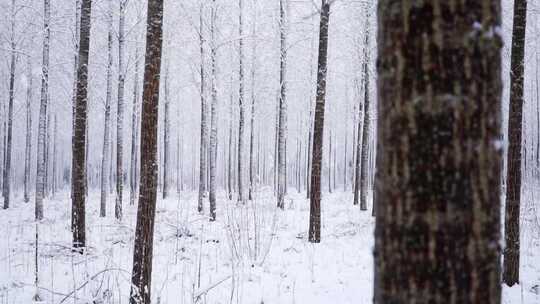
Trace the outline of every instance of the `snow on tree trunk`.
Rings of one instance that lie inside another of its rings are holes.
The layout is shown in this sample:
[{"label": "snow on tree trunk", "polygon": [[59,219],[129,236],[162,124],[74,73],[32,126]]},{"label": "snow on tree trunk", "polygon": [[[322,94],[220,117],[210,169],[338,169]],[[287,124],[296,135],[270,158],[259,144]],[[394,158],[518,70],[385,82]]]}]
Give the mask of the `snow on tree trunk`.
[{"label": "snow on tree trunk", "polygon": [[123,186],[123,131],[124,105],[124,95],[125,73],[123,61],[124,61],[124,49],[125,39],[124,35],[125,27],[125,7],[128,0],[120,0],[119,17],[118,46],[119,55],[118,68],[118,92],[117,115],[117,138],[116,145],[117,143],[116,156],[116,190],[115,213],[115,219],[122,220]]},{"label": "snow on tree trunk", "polygon": [[154,227],[155,212],[157,195],[158,169],[157,155],[158,137],[158,119],[160,76],[162,44],[163,1],[148,1],[145,63],[141,120],[141,175],[134,246],[130,299],[130,304],[151,304],[151,283]]},{"label": "snow on tree trunk", "polygon": [[72,146],[72,221],[73,245],[74,248],[80,248],[81,254],[86,242],[85,233],[85,204],[86,166],[85,162],[86,158],[86,138],[87,118],[88,86],[88,59],[90,42],[91,12],[92,0],[82,0],[81,13],[80,38],[79,59],[77,77],[77,85],[74,139]]},{"label": "snow on tree trunk", "polygon": [[218,106],[216,82],[216,54],[215,35],[216,7],[215,0],[213,0],[211,16],[211,47],[211,100],[211,126],[209,151],[210,157],[210,191],[209,195],[210,211],[210,221],[215,221],[216,217],[216,178],[217,170],[216,166],[217,156],[217,138]]},{"label": "snow on tree trunk", "polygon": [[163,151],[164,149],[163,162],[163,199],[167,199],[169,192],[168,177],[170,157],[169,155],[170,151],[170,131],[169,108],[170,107],[168,82],[169,76],[169,62],[167,59],[166,64],[164,78],[164,128],[164,136],[163,140],[164,144]]},{"label": "snow on tree trunk", "polygon": [[286,67],[287,61],[286,18],[285,0],[280,0],[280,19],[279,23],[280,31],[280,85],[278,126],[277,169],[277,207],[284,210],[284,202],[286,191],[286,147],[287,125],[287,113],[286,90]]},{"label": "snow on tree trunk", "polygon": [[37,160],[36,188],[35,201],[35,219],[40,221],[43,217],[43,202],[45,191],[45,143],[46,123],[48,87],[49,63],[50,21],[50,0],[44,0],[44,20],[42,65],[41,90],[40,105],[38,127]]},{"label": "snow on tree trunk", "polygon": [[320,228],[321,224],[320,213],[321,189],[321,171],[323,143],[325,106],[326,86],[327,61],[328,41],[328,33],[330,10],[330,3],[326,0],[322,0],[320,18],[319,41],[317,80],[316,100],[313,133],[312,163],[311,174],[310,213],[309,228],[308,238],[310,243],[320,243]]},{"label": "snow on tree trunk", "polygon": [[204,209],[203,201],[207,190],[207,164],[208,132],[208,119],[207,114],[208,108],[205,93],[205,73],[204,66],[205,62],[204,57],[204,42],[203,13],[203,6],[201,2],[199,16],[199,35],[200,61],[200,87],[201,109],[201,125],[199,163],[199,182],[198,205],[198,212],[202,213]]},{"label": "snow on tree trunk", "polygon": [[238,141],[238,163],[237,161],[238,202],[244,203],[243,188],[243,178],[244,136],[244,124],[245,120],[244,115],[245,115],[244,106],[244,81],[243,58],[243,21],[242,10],[243,6],[242,1],[244,0],[239,0],[239,68],[239,118]]},{"label": "snow on tree trunk", "polygon": [[16,53],[15,30],[15,0],[12,0],[11,29],[11,54],[10,67],[9,88],[9,92],[7,128],[7,140],[5,152],[5,163],[3,169],[3,191],[4,203],[3,208],[5,209],[9,208],[10,203],[11,181],[11,165],[13,122],[13,114],[14,92],[15,75]]},{"label": "snow on tree trunk", "polygon": [[371,125],[370,104],[369,77],[370,77],[368,67],[370,57],[369,53],[370,29],[370,6],[368,5],[366,9],[365,36],[364,44],[363,48],[364,60],[362,64],[364,101],[363,104],[364,109],[363,112],[362,137],[362,144],[360,160],[361,162],[361,169],[358,183],[359,185],[359,193],[355,193],[355,197],[360,196],[360,210],[367,210],[368,184],[369,162],[369,137]]},{"label": "snow on tree trunk", "polygon": [[27,68],[27,77],[26,104],[26,140],[25,144],[24,185],[24,202],[27,203],[30,201],[29,192],[30,182],[31,160],[32,144],[31,146],[32,134],[32,108],[31,106],[33,97],[32,94],[32,86],[33,82],[32,71],[32,66],[30,61],[30,57],[28,57]]},{"label": "snow on tree trunk", "polygon": [[521,171],[522,159],[521,151],[522,149],[522,116],[523,108],[524,60],[526,28],[527,0],[514,0],[514,14],[511,55],[510,92],[510,98],[508,132],[508,138],[509,142],[507,160],[506,193],[505,216],[505,240],[503,274],[503,282],[510,286],[519,282],[519,278],[520,252],[519,248],[520,240],[520,224],[519,226],[522,170]]},{"label": "snow on tree trunk", "polygon": [[378,5],[378,88],[379,104],[376,194],[374,303],[501,303],[500,268],[500,184],[501,150],[500,135],[502,82],[501,77],[501,1],[484,0],[472,2],[443,2],[417,1],[411,6],[405,6],[401,1],[381,0]]},{"label": "snow on tree trunk", "polygon": [[106,217],[106,205],[108,181],[109,158],[110,140],[110,113],[112,94],[112,74],[113,56],[112,52],[113,40],[113,16],[112,5],[113,1],[110,1],[109,5],[108,26],[109,24],[108,33],[108,40],[107,46],[108,52],[106,82],[106,98],[105,102],[104,127],[104,135],[101,168],[101,183],[100,206],[100,217]]},{"label": "snow on tree trunk", "polygon": [[[134,74],[133,97],[132,116],[131,131],[132,129],[131,138],[131,148],[130,171],[130,205],[134,205],[135,201],[136,192],[137,184],[137,149],[138,111],[139,89],[139,49],[137,46],[135,56],[135,70]],[[106,174],[105,170],[102,174]],[[104,149],[104,155],[106,152]]]}]

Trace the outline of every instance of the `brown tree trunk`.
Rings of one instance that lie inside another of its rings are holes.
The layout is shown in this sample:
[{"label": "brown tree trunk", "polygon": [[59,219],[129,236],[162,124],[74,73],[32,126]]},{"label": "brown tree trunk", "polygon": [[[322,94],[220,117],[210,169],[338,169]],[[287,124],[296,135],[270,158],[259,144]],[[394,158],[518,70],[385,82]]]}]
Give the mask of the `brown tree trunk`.
[{"label": "brown tree trunk", "polygon": [[322,0],[320,19],[319,44],[317,78],[317,83],[316,100],[313,133],[312,162],[311,171],[310,213],[309,228],[309,241],[315,243],[320,243],[321,212],[320,208],[321,196],[321,172],[324,124],[327,62],[328,37],[328,33],[330,10],[330,4],[328,0]]},{"label": "brown tree trunk", "polygon": [[526,26],[527,0],[514,0],[514,17],[513,26],[511,58],[509,119],[508,128],[508,138],[509,144],[507,158],[506,193],[505,216],[505,241],[503,271],[503,280],[509,287],[519,282],[519,268],[520,262],[519,258],[520,228],[519,222],[520,210],[521,184],[522,172],[521,168],[522,156],[522,117],[523,105],[524,61]]},{"label": "brown tree trunk", "polygon": [[378,6],[378,80],[379,106],[377,163],[376,202],[374,303],[501,303],[500,272],[500,178],[501,148],[499,142],[501,114],[501,54],[502,38],[498,30],[501,26],[501,1],[486,0],[465,2],[439,1],[414,1],[405,6],[406,1],[380,0]]},{"label": "brown tree trunk", "polygon": [[85,248],[85,202],[86,198],[85,194],[86,178],[86,140],[88,88],[88,59],[90,42],[91,12],[92,0],[82,0],[81,15],[79,58],[77,77],[77,88],[75,112],[75,121],[74,140],[72,144],[72,219],[73,248]]},{"label": "brown tree trunk", "polygon": [[163,0],[148,1],[146,46],[141,124],[141,175],[137,216],[136,231],[133,257],[132,282],[130,297],[130,304],[151,304],[151,286],[154,222],[157,193],[158,171],[157,153],[158,137],[158,112],[162,42]]}]

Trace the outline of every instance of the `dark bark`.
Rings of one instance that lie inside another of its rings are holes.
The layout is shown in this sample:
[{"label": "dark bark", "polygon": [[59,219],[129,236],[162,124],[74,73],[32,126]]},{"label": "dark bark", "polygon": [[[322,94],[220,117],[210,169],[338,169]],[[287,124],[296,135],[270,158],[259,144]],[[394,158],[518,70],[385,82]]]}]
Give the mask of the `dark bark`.
[{"label": "dark bark", "polygon": [[244,106],[244,79],[243,56],[243,30],[242,7],[242,1],[244,0],[239,0],[239,68],[239,118],[238,141],[238,157],[237,168],[238,198],[238,202],[244,203],[243,188],[243,167],[244,145],[244,124],[245,120],[244,115],[245,115]]},{"label": "dark bark", "polygon": [[141,166],[139,198],[134,249],[130,299],[130,304],[151,304],[151,283],[154,225],[157,194],[158,170],[157,156],[158,134],[158,112],[162,42],[163,0],[148,1],[145,63],[141,120]]},{"label": "dark bark", "polygon": [[204,47],[203,24],[203,7],[201,3],[199,17],[199,31],[200,63],[200,87],[201,109],[201,122],[199,162],[199,182],[198,205],[198,212],[202,213],[204,209],[203,201],[207,190],[207,167],[208,133],[208,123],[207,114],[208,108],[205,93]]},{"label": "dark bark", "polygon": [[119,58],[118,67],[118,85],[117,124],[117,130],[116,169],[116,189],[115,212],[115,218],[121,221],[123,214],[122,208],[123,200],[123,181],[124,177],[123,160],[123,136],[124,100],[124,94],[125,74],[123,60],[124,62],[124,52],[125,36],[124,32],[125,22],[125,8],[127,0],[119,0],[119,20],[118,43]]},{"label": "dark bark", "polygon": [[364,60],[362,66],[364,99],[363,106],[362,142],[361,155],[359,153],[361,164],[359,180],[357,182],[359,186],[359,193],[355,193],[355,198],[360,197],[360,210],[367,210],[368,184],[368,175],[370,171],[369,164],[369,137],[371,125],[370,104],[369,77],[370,77],[368,67],[370,58],[369,53],[370,29],[370,25],[369,21],[370,17],[369,6],[368,7],[368,11],[366,15],[364,49],[363,53],[364,55]]},{"label": "dark bark", "polygon": [[26,131],[25,154],[25,161],[24,184],[24,202],[27,203],[30,201],[29,193],[29,189],[31,164],[31,157],[32,147],[31,143],[32,137],[32,116],[31,105],[33,97],[32,96],[32,85],[33,81],[31,64],[30,62],[30,58],[28,58],[27,74],[28,80],[26,96]]},{"label": "dark bark", "polygon": [[514,12],[511,57],[509,120],[508,127],[508,138],[509,144],[507,158],[506,195],[505,214],[505,241],[503,271],[503,280],[509,287],[519,282],[519,278],[520,252],[519,248],[520,242],[520,224],[519,226],[522,171],[522,115],[523,109],[524,59],[526,28],[527,0],[514,0]]},{"label": "dark bark", "polygon": [[85,244],[85,202],[86,198],[85,194],[86,180],[86,141],[88,89],[88,62],[90,41],[91,13],[92,0],[82,0],[81,15],[79,59],[77,75],[77,92],[76,97],[75,120],[74,140],[72,144],[72,220],[73,248],[80,248],[81,254]]},{"label": "dark bark", "polygon": [[286,15],[285,0],[280,0],[280,69],[280,85],[278,127],[277,154],[277,207],[284,210],[284,203],[286,192],[286,163],[287,120],[286,79],[287,57],[287,50]]},{"label": "dark bark", "polygon": [[406,5],[405,1],[381,0],[378,5],[378,109],[377,174],[375,200],[376,207],[374,303],[501,303],[500,270],[500,182],[501,148],[499,143],[501,115],[501,21],[500,1],[487,0],[475,1],[413,1]]},{"label": "dark bark", "polygon": [[321,173],[324,127],[327,63],[328,39],[328,34],[330,10],[330,4],[328,0],[322,0],[320,18],[319,41],[318,60],[317,79],[315,112],[313,130],[313,141],[312,156],[311,179],[310,206],[309,234],[308,232],[309,242],[316,243],[320,242],[321,211],[320,207],[321,199]]},{"label": "dark bark", "polygon": [[170,127],[169,108],[170,108],[168,80],[169,78],[169,64],[167,60],[166,64],[164,82],[164,123],[163,130],[164,128],[163,143],[163,192],[162,190],[163,199],[167,198],[169,194],[169,176],[170,154]]}]

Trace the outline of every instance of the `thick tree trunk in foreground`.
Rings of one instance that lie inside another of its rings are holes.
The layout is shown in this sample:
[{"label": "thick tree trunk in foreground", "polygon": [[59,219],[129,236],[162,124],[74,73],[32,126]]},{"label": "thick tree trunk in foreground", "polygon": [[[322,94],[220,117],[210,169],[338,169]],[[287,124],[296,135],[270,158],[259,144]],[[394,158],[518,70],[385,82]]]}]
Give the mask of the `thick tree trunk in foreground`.
[{"label": "thick tree trunk in foreground", "polygon": [[501,25],[501,1],[486,0],[469,2],[445,2],[413,1],[414,5],[405,7],[404,1],[381,0],[379,4],[378,67],[379,119],[378,131],[376,205],[374,303],[501,303],[500,272],[500,180],[501,148],[499,143],[501,114],[501,55],[502,38],[497,30]]},{"label": "thick tree trunk in foreground", "polygon": [[313,243],[320,243],[321,212],[320,208],[321,196],[321,180],[322,158],[324,127],[325,102],[326,88],[327,57],[328,41],[328,33],[330,10],[330,4],[328,0],[322,0],[320,18],[319,41],[317,80],[316,100],[313,133],[312,163],[311,172],[310,212],[309,229],[309,241]]},{"label": "thick tree trunk in foreground", "polygon": [[123,181],[124,177],[123,170],[123,137],[124,101],[124,95],[125,73],[123,61],[124,59],[124,49],[125,39],[124,35],[125,21],[125,8],[127,0],[120,0],[119,16],[118,47],[119,54],[118,71],[118,93],[117,116],[117,130],[116,169],[116,189],[115,212],[116,219],[121,220],[123,215],[122,207],[123,201]]},{"label": "thick tree trunk in foreground", "polygon": [[141,175],[135,239],[133,258],[132,283],[130,298],[130,304],[151,304],[151,287],[154,223],[157,194],[158,168],[157,157],[158,135],[158,112],[162,42],[163,0],[148,1],[146,47],[141,124]]},{"label": "thick tree trunk in foreground", "polygon": [[75,117],[75,121],[74,140],[72,144],[72,222],[73,244],[74,248],[85,248],[85,202],[86,198],[85,194],[86,178],[86,141],[88,89],[88,59],[90,42],[91,10],[92,0],[82,0],[81,14],[80,37],[79,59],[77,77],[77,87]]},{"label": "thick tree trunk in foreground", "polygon": [[104,137],[102,154],[101,171],[100,217],[106,217],[106,205],[108,181],[109,158],[110,140],[110,113],[112,94],[112,70],[113,60],[112,49],[113,43],[112,39],[113,29],[113,21],[112,0],[109,4],[109,13],[108,43],[107,45],[108,55],[106,81],[106,98],[105,102],[104,129]]},{"label": "thick tree trunk in foreground", "polygon": [[50,22],[50,4],[49,0],[44,0],[44,35],[43,42],[42,65],[41,92],[38,128],[38,132],[36,178],[35,209],[35,219],[40,221],[43,217],[43,201],[45,193],[45,143],[46,123],[47,107],[49,62]]},{"label": "thick tree trunk in foreground", "polygon": [[508,126],[508,140],[509,142],[507,160],[506,193],[505,216],[505,241],[503,271],[503,280],[509,287],[519,282],[519,269],[520,261],[519,257],[520,253],[519,247],[520,241],[520,226],[519,224],[522,170],[521,171],[522,159],[521,151],[522,149],[522,115],[523,107],[524,61],[526,26],[527,0],[514,0],[514,14],[511,57],[509,123]]},{"label": "thick tree trunk in foreground", "polygon": [[286,153],[287,119],[286,85],[287,44],[286,35],[286,17],[285,0],[280,0],[280,20],[279,24],[280,28],[280,85],[278,125],[277,162],[277,207],[284,210],[284,202],[286,191]]}]

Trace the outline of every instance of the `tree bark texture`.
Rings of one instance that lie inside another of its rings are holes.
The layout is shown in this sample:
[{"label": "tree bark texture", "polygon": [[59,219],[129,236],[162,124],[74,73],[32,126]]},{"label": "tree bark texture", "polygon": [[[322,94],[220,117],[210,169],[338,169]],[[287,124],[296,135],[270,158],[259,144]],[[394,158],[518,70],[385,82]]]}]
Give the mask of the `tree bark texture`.
[{"label": "tree bark texture", "polygon": [[500,275],[500,187],[501,145],[499,141],[501,114],[501,10],[500,1],[487,0],[475,1],[410,1],[380,0],[378,4],[378,82],[379,107],[376,187],[375,200],[376,207],[374,303],[500,303],[501,296]]}]

